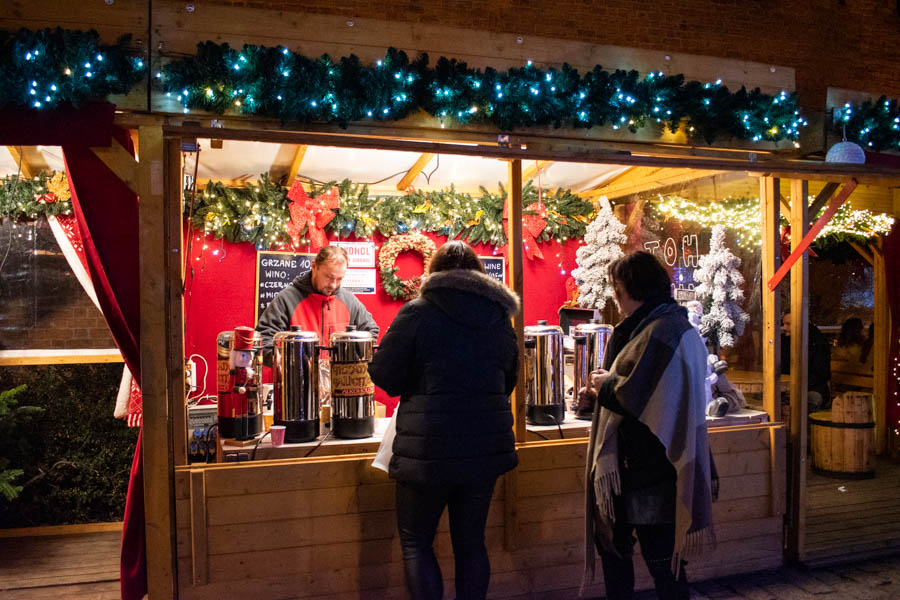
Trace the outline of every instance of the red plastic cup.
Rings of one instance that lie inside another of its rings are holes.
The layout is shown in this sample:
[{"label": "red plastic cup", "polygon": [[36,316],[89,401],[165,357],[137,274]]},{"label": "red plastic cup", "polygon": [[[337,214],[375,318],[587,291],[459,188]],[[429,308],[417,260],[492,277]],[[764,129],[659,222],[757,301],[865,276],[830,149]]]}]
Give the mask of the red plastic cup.
[{"label": "red plastic cup", "polygon": [[285,425],[271,425],[270,430],[271,438],[273,447],[279,447],[284,444],[285,430]]}]

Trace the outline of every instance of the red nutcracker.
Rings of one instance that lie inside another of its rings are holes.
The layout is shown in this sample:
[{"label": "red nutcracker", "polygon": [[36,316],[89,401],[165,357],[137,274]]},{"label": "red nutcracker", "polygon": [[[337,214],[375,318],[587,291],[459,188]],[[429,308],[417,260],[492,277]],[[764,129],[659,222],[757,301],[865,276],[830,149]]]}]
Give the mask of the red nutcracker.
[{"label": "red nutcracker", "polygon": [[260,415],[257,391],[258,387],[258,372],[255,368],[255,359],[254,342],[259,336],[252,328],[243,326],[234,328],[231,345],[231,351],[229,359],[229,379],[231,398],[231,409],[235,420],[241,422],[234,432],[236,439],[245,440],[254,438],[259,431]]}]

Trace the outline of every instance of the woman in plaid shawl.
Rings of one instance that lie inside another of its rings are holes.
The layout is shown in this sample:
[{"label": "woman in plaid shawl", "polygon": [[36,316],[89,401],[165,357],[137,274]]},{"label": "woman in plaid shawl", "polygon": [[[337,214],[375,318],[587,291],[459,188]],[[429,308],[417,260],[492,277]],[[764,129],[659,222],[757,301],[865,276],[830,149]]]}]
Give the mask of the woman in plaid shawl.
[{"label": "woman in plaid shawl", "polygon": [[609,343],[602,368],[591,375],[597,395],[587,459],[586,564],[585,585],[593,580],[595,544],[601,558],[608,599],[632,599],[634,584],[632,553],[635,532],[660,599],[688,600],[690,591],[681,560],[714,543],[711,514],[712,491],[705,414],[705,383],[707,351],[699,335],[687,319],[686,311],[671,298],[671,280],[663,264],[651,253],[637,252],[612,262],[610,269],[617,307],[626,318],[616,326]]}]

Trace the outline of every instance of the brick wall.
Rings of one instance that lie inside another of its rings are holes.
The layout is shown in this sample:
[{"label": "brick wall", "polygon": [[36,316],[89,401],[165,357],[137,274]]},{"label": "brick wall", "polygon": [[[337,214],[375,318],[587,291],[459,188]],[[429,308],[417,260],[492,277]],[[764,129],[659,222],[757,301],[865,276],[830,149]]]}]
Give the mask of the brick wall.
[{"label": "brick wall", "polygon": [[114,343],[103,316],[84,291],[58,247],[46,220],[40,219],[34,222],[16,224],[14,227],[3,222],[4,227],[0,227],[0,259],[5,253],[5,260],[0,271],[0,350],[41,349],[68,349],[115,348]]},{"label": "brick wall", "polygon": [[769,63],[795,68],[801,105],[810,110],[824,108],[826,87],[842,88],[895,97],[900,95],[900,19],[898,3],[892,0],[494,0],[486,3],[458,0],[399,0],[392,2],[361,0],[285,0],[278,2],[259,0],[208,0],[207,4],[222,4],[377,19],[428,24],[641,48]]}]

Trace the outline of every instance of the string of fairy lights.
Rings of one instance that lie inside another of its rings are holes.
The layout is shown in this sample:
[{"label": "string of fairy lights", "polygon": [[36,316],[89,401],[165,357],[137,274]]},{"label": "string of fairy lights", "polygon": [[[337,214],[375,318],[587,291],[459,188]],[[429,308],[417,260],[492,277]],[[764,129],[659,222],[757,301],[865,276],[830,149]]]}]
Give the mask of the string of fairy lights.
[{"label": "string of fairy lights", "polygon": [[[659,202],[651,205],[651,209],[661,216],[687,222],[692,222],[706,228],[716,224],[725,224],[734,234],[737,244],[750,250],[757,247],[761,244],[761,215],[758,198],[741,197],[737,198],[730,197],[714,203],[701,203],[692,201],[676,195],[660,196]],[[856,210],[848,203],[842,205],[816,238],[816,242],[820,243],[827,239],[831,241],[842,241],[850,239],[864,243],[875,236],[888,234],[894,222],[894,218],[884,213],[877,214],[867,210]],[[782,216],[782,224],[787,225],[788,221]],[[821,208],[816,218],[824,212],[825,208]]]},{"label": "string of fairy lights", "polygon": [[[502,130],[539,125],[580,129],[605,125],[634,132],[643,127],[684,131],[690,137],[709,142],[724,137],[761,141],[797,140],[801,128],[806,126],[793,93],[763,94],[757,89],[732,92],[719,80],[703,83],[658,71],[641,74],[633,70],[606,71],[598,66],[583,74],[570,66],[540,68],[530,60],[523,66],[505,71],[470,69],[466,63],[441,56],[431,68],[426,54],[411,61],[403,52],[392,48],[372,65],[365,65],[354,55],[335,60],[326,55],[311,59],[287,48],[248,45],[239,50],[207,41],[199,44],[196,55],[177,58],[149,74],[147,48],[131,45],[131,35],[123,35],[113,44],[102,44],[96,31],[57,29],[0,31],[0,108],[50,109],[104,99],[113,94],[127,94],[150,76],[156,88],[181,104],[183,111],[201,110],[278,117],[284,122],[335,122],[345,127],[351,120],[399,120],[420,109],[440,119],[442,123],[492,123]],[[835,110],[834,131],[872,151],[900,149],[900,100],[881,98],[848,104]]]}]

